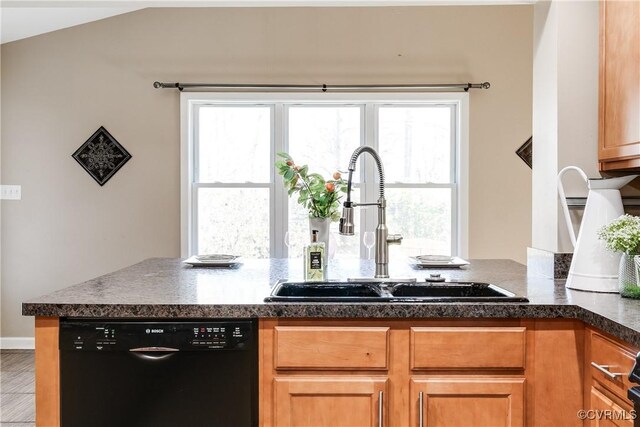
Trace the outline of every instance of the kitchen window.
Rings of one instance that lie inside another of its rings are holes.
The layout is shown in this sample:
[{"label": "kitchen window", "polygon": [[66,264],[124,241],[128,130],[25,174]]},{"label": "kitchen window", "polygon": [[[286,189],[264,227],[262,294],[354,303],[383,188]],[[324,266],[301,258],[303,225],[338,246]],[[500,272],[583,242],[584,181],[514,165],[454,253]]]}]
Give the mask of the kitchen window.
[{"label": "kitchen window", "polygon": [[[345,171],[351,154],[359,145],[370,145],[378,151],[384,164],[386,178],[387,224],[390,232],[404,235],[403,245],[390,247],[390,256],[395,259],[417,254],[441,254],[467,256],[467,145],[468,97],[467,93],[427,94],[312,94],[182,93],[181,98],[182,122],[181,186],[182,190],[182,256],[209,253],[231,253],[251,257],[299,257],[308,238],[307,212],[292,199],[288,198],[280,176],[273,170],[277,151],[289,152],[298,165],[308,164],[310,169],[328,177],[336,170]],[[337,256],[344,258],[367,257],[368,251],[362,242],[362,232],[375,230],[378,212],[373,208],[356,210],[356,236],[339,236],[336,223],[331,226]],[[373,201],[377,199],[377,175],[374,163],[366,154],[358,162],[352,199]],[[285,243],[285,232],[289,232],[288,247]]]}]

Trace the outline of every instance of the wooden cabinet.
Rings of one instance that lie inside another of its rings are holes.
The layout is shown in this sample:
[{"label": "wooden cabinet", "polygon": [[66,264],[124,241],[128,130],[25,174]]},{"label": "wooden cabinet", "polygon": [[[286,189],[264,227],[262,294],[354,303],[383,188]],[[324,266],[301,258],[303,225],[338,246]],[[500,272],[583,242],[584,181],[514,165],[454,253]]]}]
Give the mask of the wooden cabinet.
[{"label": "wooden cabinet", "polygon": [[413,379],[411,383],[411,395],[418,397],[417,405],[412,405],[412,425],[427,427],[456,427],[468,425],[480,426],[521,427],[525,425],[525,378],[494,378],[490,377],[472,378],[435,378]]},{"label": "wooden cabinet", "polygon": [[[260,367],[261,377],[260,400],[261,427],[367,427],[371,426],[398,427],[416,426],[431,427],[472,425],[477,426],[524,426],[527,419],[534,420],[534,412],[527,413],[526,398],[532,391],[526,387],[529,381],[526,366],[532,366],[533,345],[528,345],[534,322],[521,320],[344,320],[318,319],[312,320],[262,319],[260,339],[261,347]],[[576,392],[581,399],[581,378]]]},{"label": "wooden cabinet", "polygon": [[588,423],[591,427],[603,427],[624,426],[631,427],[633,423],[630,413],[633,404],[627,399],[627,391],[632,385],[628,379],[628,375],[634,364],[636,349],[592,328],[587,328],[587,342],[585,354],[585,370],[587,374],[585,378],[585,409],[589,410]]},{"label": "wooden cabinet", "polygon": [[388,327],[357,327],[325,326],[321,327],[307,326],[276,326],[274,330],[274,364],[277,369],[343,369],[366,370],[388,370]]},{"label": "wooden cabinet", "polygon": [[524,369],[526,356],[526,328],[518,326],[506,327],[493,326],[485,327],[469,327],[455,326],[453,327],[411,327],[411,352],[410,357],[411,369],[459,369],[479,371],[489,369]]},{"label": "wooden cabinet", "polygon": [[274,410],[273,425],[281,427],[323,426],[342,427],[376,427],[384,424],[385,408],[384,398],[387,380],[383,378],[330,376],[302,377],[278,377],[274,379]]},{"label": "wooden cabinet", "polygon": [[[622,407],[616,404],[604,393],[597,388],[592,386],[590,391],[589,408],[593,411],[589,416],[592,420],[589,421],[593,427],[633,427],[633,421],[630,416],[626,415],[629,410]],[[605,414],[612,414],[609,416]]]},{"label": "wooden cabinet", "polygon": [[599,115],[599,153],[600,171],[612,171],[640,168],[640,1],[601,0],[600,5]]}]

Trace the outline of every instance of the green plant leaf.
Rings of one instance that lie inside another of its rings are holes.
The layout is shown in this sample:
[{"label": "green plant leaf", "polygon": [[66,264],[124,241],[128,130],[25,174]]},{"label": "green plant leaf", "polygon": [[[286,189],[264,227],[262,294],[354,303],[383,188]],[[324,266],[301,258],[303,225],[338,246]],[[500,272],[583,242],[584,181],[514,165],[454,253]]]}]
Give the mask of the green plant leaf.
[{"label": "green plant leaf", "polygon": [[284,174],[284,179],[288,180],[288,181],[292,179],[295,175],[295,171],[291,168],[289,168]]},{"label": "green plant leaf", "polygon": [[293,160],[292,158],[288,153],[284,152],[279,152],[278,151],[277,156],[284,158],[284,159],[292,161]]}]

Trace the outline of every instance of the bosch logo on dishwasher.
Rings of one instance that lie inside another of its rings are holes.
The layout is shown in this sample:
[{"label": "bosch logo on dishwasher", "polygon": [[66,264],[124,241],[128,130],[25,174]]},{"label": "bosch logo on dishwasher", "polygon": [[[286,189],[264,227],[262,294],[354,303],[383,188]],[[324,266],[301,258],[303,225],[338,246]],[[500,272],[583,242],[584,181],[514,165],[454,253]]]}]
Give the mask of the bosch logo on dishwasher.
[{"label": "bosch logo on dishwasher", "polygon": [[146,333],[149,334],[160,334],[164,333],[164,329],[146,329]]}]

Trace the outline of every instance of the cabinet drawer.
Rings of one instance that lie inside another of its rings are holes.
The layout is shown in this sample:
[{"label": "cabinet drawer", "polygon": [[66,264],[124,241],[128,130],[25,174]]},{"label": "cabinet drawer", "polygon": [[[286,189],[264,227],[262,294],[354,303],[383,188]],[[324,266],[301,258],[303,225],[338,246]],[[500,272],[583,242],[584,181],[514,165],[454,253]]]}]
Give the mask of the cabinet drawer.
[{"label": "cabinet drawer", "polygon": [[526,327],[416,327],[411,329],[411,369],[524,369],[526,357]]},{"label": "cabinet drawer", "polygon": [[593,421],[590,425],[600,427],[633,427],[633,419],[629,409],[626,409],[616,404],[598,389],[592,386],[590,394],[590,410],[600,411],[600,413],[609,415]]},{"label": "cabinet drawer", "polygon": [[622,374],[612,378],[592,365],[589,366],[592,378],[619,397],[627,402],[627,389],[632,386],[628,379],[628,375],[632,368],[635,360],[635,356],[630,349],[625,348],[605,337],[596,333],[592,333],[591,338],[591,357],[590,364],[595,363],[612,373],[617,373]]},{"label": "cabinet drawer", "polygon": [[274,332],[274,365],[276,369],[315,369],[386,370],[388,366],[388,327],[301,327],[277,326]]}]

